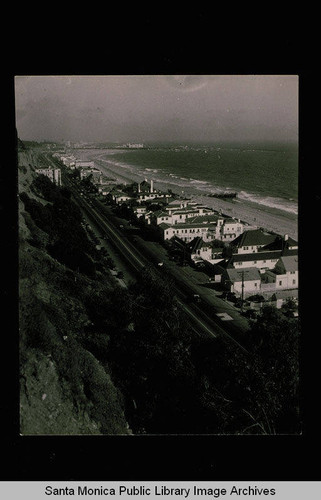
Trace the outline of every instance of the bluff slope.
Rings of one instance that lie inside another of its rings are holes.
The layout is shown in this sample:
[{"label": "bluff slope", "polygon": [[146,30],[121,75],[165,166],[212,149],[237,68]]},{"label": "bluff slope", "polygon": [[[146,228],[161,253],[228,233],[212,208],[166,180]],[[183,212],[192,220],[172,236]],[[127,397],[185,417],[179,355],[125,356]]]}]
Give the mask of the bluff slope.
[{"label": "bluff slope", "polygon": [[[115,285],[104,271],[84,273],[70,268],[53,256],[54,245],[62,238],[57,220],[53,219],[54,207],[60,201],[46,199],[36,183],[35,169],[42,165],[41,154],[34,150],[28,149],[19,140],[18,147],[19,224],[19,318],[20,340],[20,430],[22,435],[47,434],[131,434],[124,412],[123,397],[113,383],[107,363],[102,364],[86,347],[87,330],[95,327],[85,304],[95,301],[95,296],[102,293],[111,293]],[[103,341],[108,344],[108,331]],[[91,257],[87,258],[88,262],[95,260]],[[42,179],[47,189],[49,184]],[[44,225],[46,215],[48,224]],[[66,204],[71,203],[66,197]],[[68,236],[65,242],[68,247]]]}]

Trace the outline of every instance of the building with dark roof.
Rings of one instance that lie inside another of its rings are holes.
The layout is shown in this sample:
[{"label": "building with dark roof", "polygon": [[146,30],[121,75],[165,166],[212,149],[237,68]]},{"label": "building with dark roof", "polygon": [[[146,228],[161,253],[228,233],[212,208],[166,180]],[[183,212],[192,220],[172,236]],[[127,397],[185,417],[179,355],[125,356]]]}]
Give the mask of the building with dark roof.
[{"label": "building with dark roof", "polygon": [[273,235],[265,232],[260,229],[250,230],[245,231],[235,239],[232,243],[234,253],[251,253],[258,252],[260,248],[269,244],[275,241],[277,235]]},{"label": "building with dark roof", "polygon": [[280,235],[276,235],[275,239],[270,243],[259,249],[259,251],[269,251],[282,250],[280,251],[289,250],[297,250],[298,248],[298,242],[292,238],[287,235],[282,236]]}]

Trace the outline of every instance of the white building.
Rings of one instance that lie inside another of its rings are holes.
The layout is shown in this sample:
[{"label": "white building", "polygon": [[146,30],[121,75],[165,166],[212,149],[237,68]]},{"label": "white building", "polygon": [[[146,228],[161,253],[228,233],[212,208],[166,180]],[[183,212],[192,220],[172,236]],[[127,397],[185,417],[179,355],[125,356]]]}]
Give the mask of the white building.
[{"label": "white building", "polygon": [[76,158],[73,156],[61,156],[60,159],[64,165],[68,167],[69,168],[74,169],[76,165]]},{"label": "white building", "polygon": [[46,169],[36,169],[36,173],[39,174],[45,175],[46,176],[54,183],[58,186],[60,186],[62,185],[61,178],[61,169],[57,168],[53,169],[54,168],[48,168]]},{"label": "white building", "polygon": [[264,274],[264,281],[267,285],[272,283],[276,291],[281,290],[287,290],[294,289],[298,288],[298,255],[288,255],[280,257],[275,266],[274,270],[268,271]]},{"label": "white building", "polygon": [[78,168],[95,168],[95,164],[94,161],[87,161],[79,160],[75,160],[75,167]]},{"label": "white building", "polygon": [[80,170],[80,178],[81,180],[91,175],[94,182],[96,182],[100,184],[102,184],[102,173],[99,169],[91,167],[90,168],[86,168],[82,167]]},{"label": "white building", "polygon": [[133,212],[135,213],[137,218],[139,218],[143,216],[147,213],[147,207],[143,205],[141,206],[137,206],[133,207]]},{"label": "white building", "polygon": [[133,200],[133,198],[127,194],[122,191],[115,189],[114,189],[109,192],[109,194],[112,199],[112,201],[118,204],[128,201]]},{"label": "white building", "polygon": [[253,253],[258,252],[260,248],[271,243],[275,240],[277,235],[273,235],[265,232],[259,229],[251,230],[247,229],[233,241],[234,253]]},{"label": "white building", "polygon": [[225,242],[225,241],[230,242],[228,241],[232,241],[242,234],[244,230],[244,225],[240,220],[231,218],[227,218],[225,219],[224,220],[224,224],[222,225],[221,232],[221,237],[220,239]]},{"label": "white building", "polygon": [[158,226],[162,234],[164,240],[170,240],[174,236],[178,237],[185,242],[191,242],[194,238],[198,236],[202,238],[204,242],[212,241],[219,238],[219,228],[216,224],[208,222],[200,223],[193,223],[177,224],[171,225],[164,223],[162,223]]},{"label": "white building", "polygon": [[281,255],[281,251],[275,251],[273,252],[262,252],[244,253],[240,253],[232,256],[230,262],[234,268],[239,269],[250,267],[255,267],[263,271],[271,269],[274,269]]},{"label": "white building", "polygon": [[234,293],[239,296],[244,298],[250,295],[259,293],[261,288],[261,278],[258,268],[249,267],[242,270],[232,269],[234,268],[228,268],[224,270],[221,281],[224,287],[229,291]]}]

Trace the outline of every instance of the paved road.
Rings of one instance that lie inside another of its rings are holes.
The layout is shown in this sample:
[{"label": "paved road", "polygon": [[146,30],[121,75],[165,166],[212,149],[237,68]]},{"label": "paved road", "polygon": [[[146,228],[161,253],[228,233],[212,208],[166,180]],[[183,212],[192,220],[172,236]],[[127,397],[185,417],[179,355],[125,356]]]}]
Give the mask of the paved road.
[{"label": "paved road", "polygon": [[[245,352],[246,350],[237,340],[240,329],[244,331],[248,325],[245,319],[241,322],[237,320],[236,313],[230,306],[214,295],[209,298],[209,290],[204,287],[201,292],[199,285],[187,275],[187,271],[182,268],[178,269],[172,262],[167,261],[166,266],[175,280],[175,292],[178,304],[188,315],[194,327],[198,334],[214,337],[221,335],[230,340]],[[139,246],[130,242],[125,235],[125,231],[117,228],[111,221],[117,219],[113,216],[112,211],[93,198],[91,205],[80,195],[75,185],[63,176],[64,184],[70,188],[77,203],[104,233],[106,232],[123,257],[136,273],[140,273],[142,269],[150,264],[151,260],[157,265],[161,253],[165,258],[166,250],[158,244],[144,246],[144,241],[139,238],[140,242]],[[199,294],[203,300],[202,304],[191,304],[189,298],[195,293]],[[163,268],[156,268],[156,272],[163,272]],[[104,212],[108,214],[108,220]],[[126,222],[122,222],[125,227]]]}]

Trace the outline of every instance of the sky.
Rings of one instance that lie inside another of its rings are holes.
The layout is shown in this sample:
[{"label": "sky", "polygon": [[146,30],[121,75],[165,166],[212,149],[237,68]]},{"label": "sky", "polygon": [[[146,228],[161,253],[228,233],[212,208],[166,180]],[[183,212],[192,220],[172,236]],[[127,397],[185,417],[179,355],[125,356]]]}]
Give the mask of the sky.
[{"label": "sky", "polygon": [[126,142],[141,142],[170,141],[174,142],[271,141],[298,141],[298,75],[188,75],[68,76],[54,76],[15,76],[15,106],[18,137],[23,140],[45,141]]}]

